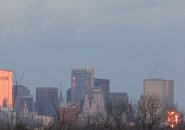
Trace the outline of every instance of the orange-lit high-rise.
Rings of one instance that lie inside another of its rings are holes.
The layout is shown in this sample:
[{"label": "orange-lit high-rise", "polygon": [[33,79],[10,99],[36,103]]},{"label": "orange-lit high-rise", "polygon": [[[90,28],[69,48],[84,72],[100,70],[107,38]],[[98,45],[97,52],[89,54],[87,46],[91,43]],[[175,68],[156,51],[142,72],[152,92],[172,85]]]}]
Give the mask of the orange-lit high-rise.
[{"label": "orange-lit high-rise", "polygon": [[11,71],[0,69],[0,108],[12,108],[12,71]]}]

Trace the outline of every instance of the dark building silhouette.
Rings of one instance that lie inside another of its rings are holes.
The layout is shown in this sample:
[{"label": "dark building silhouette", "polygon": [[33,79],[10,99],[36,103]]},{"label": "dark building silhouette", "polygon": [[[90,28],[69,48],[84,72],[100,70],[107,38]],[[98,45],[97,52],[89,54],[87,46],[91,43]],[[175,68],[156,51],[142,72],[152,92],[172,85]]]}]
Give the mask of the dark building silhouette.
[{"label": "dark building silhouette", "polygon": [[94,85],[95,89],[98,89],[102,91],[103,93],[103,94],[105,101],[105,107],[108,103],[109,97],[108,98],[110,91],[110,80],[108,79],[104,79],[94,78]]},{"label": "dark building silhouette", "polygon": [[27,109],[28,107],[28,112],[33,112],[33,104],[34,100],[32,95],[28,96],[20,96],[16,98],[15,103],[15,111],[19,113],[21,110],[21,109],[26,107]]},{"label": "dark building silhouette", "polygon": [[129,96],[128,98],[127,93],[123,92],[112,92],[110,93],[109,94],[109,104],[115,105],[116,106],[122,104],[128,104]]},{"label": "dark building silhouette", "polygon": [[110,80],[108,79],[104,79],[94,78],[94,87],[97,89],[101,89],[103,92],[108,93],[110,92]]},{"label": "dark building silhouette", "polygon": [[25,114],[29,115],[27,114],[30,112],[34,112],[33,111],[34,104],[33,106],[34,99],[33,95],[30,94],[30,90],[26,87],[23,85],[14,85],[13,88],[13,98],[14,100],[12,101],[15,101],[15,107],[14,105],[15,112],[16,112],[18,116],[23,116],[25,115],[21,114],[23,109],[26,108],[28,111],[27,110],[28,113]]},{"label": "dark building silhouette", "polygon": [[71,102],[71,89],[70,87],[67,91],[67,99],[66,100],[68,103]]},{"label": "dark building silhouette", "polygon": [[30,90],[26,87],[23,85],[14,85],[13,88],[13,98],[14,98],[16,94],[17,97],[22,96],[30,96]]},{"label": "dark building silhouette", "polygon": [[38,115],[43,115],[52,116],[52,117],[56,116],[56,111],[58,108],[58,88],[56,87],[37,87],[36,90],[36,110],[38,111]]}]

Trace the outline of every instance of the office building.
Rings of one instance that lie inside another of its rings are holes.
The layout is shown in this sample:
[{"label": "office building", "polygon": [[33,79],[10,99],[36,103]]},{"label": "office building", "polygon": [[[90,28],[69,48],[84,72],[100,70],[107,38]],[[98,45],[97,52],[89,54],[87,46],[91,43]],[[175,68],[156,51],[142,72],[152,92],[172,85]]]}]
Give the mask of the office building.
[{"label": "office building", "polygon": [[108,103],[109,96],[108,98],[110,91],[110,80],[108,79],[103,79],[95,78],[94,81],[94,88],[97,89],[101,90],[103,93],[103,94],[105,101],[106,106]]},{"label": "office building", "polygon": [[15,101],[14,108],[15,111],[20,118],[21,116],[21,115],[25,116],[24,115],[20,113],[24,112],[21,110],[23,110],[27,109],[29,114],[29,112],[33,112],[33,105],[34,99],[33,95],[30,94],[30,90],[26,87],[23,85],[14,85],[13,88],[13,101]]},{"label": "office building", "polygon": [[77,106],[67,105],[67,106],[59,108],[60,117],[60,121],[62,122],[72,124],[70,123],[75,123],[77,117],[79,113],[79,107]]},{"label": "office building", "polygon": [[52,117],[56,116],[56,109],[58,109],[58,88],[56,87],[37,87],[36,90],[36,110],[38,111],[38,115],[42,116],[43,115],[52,116]]},{"label": "office building", "polygon": [[94,87],[97,89],[99,89],[106,93],[109,93],[110,91],[110,80],[108,79],[104,79],[94,78]]},{"label": "office building", "polygon": [[4,108],[11,109],[12,107],[12,73],[13,75],[12,71],[0,69],[0,108]]},{"label": "office building", "polygon": [[128,93],[122,92],[113,92],[109,93],[109,105],[112,104],[110,105],[118,106],[124,104],[128,104],[129,98],[127,94]]},{"label": "office building", "polygon": [[156,96],[160,98],[167,106],[173,106],[174,102],[174,82],[173,80],[157,79],[145,79],[143,82],[143,89],[144,97],[152,96]]},{"label": "office building", "polygon": [[54,124],[55,119],[52,117],[43,115],[41,116],[36,115],[38,116],[34,116],[32,121],[36,124],[33,125],[37,125],[35,126],[39,127],[34,130],[44,130],[44,127],[51,127],[51,124]]},{"label": "office building", "polygon": [[71,93],[72,103],[76,104],[81,106],[85,95],[90,88],[94,87],[94,69],[72,69],[71,74]]},{"label": "office building", "polygon": [[13,88],[13,99],[16,95],[17,97],[22,96],[30,96],[30,90],[26,87],[23,85],[14,85]]},{"label": "office building", "polygon": [[[17,121],[16,116],[16,112],[14,112],[10,109],[5,108],[5,109],[0,110],[0,120],[1,120],[0,124],[3,125],[1,124],[5,124],[5,126],[9,126],[7,124],[11,122],[12,122],[13,125],[17,124],[16,123],[16,119]],[[1,130],[4,128],[1,126]]]},{"label": "office building", "polygon": [[33,112],[33,105],[34,99],[33,95],[29,95],[31,96],[18,96],[15,101],[15,111],[19,114],[23,108],[27,108],[28,110],[28,112]]}]

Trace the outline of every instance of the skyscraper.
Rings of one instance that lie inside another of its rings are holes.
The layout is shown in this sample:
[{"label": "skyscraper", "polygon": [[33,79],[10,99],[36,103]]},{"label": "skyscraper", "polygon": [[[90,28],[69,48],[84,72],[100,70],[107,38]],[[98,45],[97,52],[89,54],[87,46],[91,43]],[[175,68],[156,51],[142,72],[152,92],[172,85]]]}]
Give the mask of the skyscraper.
[{"label": "skyscraper", "polygon": [[14,106],[15,112],[19,115],[21,113],[22,113],[23,108],[27,107],[28,112],[33,112],[33,103],[34,99],[33,95],[30,94],[30,90],[26,87],[23,85],[14,85],[13,88],[13,101],[15,101],[15,105]]},{"label": "skyscraper", "polygon": [[52,117],[56,116],[56,109],[58,109],[58,88],[56,87],[37,87],[36,90],[36,108],[38,112],[38,116],[39,115],[43,116],[41,115],[54,116]]},{"label": "skyscraper", "polygon": [[151,96],[156,96],[160,98],[166,105],[171,106],[173,105],[174,101],[174,81],[172,80],[156,79],[146,79],[143,81],[143,85],[144,97]]},{"label": "skyscraper", "polygon": [[71,74],[71,91],[72,103],[76,104],[81,105],[82,100],[83,101],[85,94],[90,88],[94,87],[94,69],[72,69]]},{"label": "skyscraper", "polygon": [[23,85],[14,85],[13,88],[13,99],[16,95],[17,97],[20,96],[29,96],[30,94],[30,90],[26,87]]},{"label": "skyscraper", "polygon": [[[22,118],[23,116],[28,115],[29,115],[29,113],[33,112],[33,105],[34,99],[32,95],[28,96],[18,96],[15,101],[15,108],[14,106],[15,110],[16,114],[17,112],[18,117]],[[23,110],[25,110],[26,108],[26,112],[23,112]]]},{"label": "skyscraper", "polygon": [[108,104],[108,100],[109,96],[108,98],[110,91],[110,80],[108,79],[103,79],[95,78],[94,81],[94,88],[97,89],[101,90],[103,93],[103,94],[105,101],[106,106]]},{"label": "skyscraper", "polygon": [[12,108],[12,71],[4,70],[0,69],[0,108]]},{"label": "skyscraper", "polygon": [[106,93],[109,93],[110,91],[110,80],[108,79],[104,79],[94,78],[94,87],[97,89],[99,89]]}]

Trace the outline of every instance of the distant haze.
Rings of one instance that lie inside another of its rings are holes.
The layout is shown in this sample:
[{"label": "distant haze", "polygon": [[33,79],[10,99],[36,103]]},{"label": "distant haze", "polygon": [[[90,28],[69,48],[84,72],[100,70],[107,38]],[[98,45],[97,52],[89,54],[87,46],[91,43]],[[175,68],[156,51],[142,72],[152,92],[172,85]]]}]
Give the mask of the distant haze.
[{"label": "distant haze", "polygon": [[53,0],[0,0],[0,68],[15,70],[18,77],[24,71],[25,75],[21,83],[30,88],[34,93],[35,87],[48,86],[58,86],[61,82],[65,90],[71,86],[70,81],[71,68],[95,68],[95,77],[103,78],[107,78],[111,80],[111,91],[120,91],[127,92],[131,100],[138,100],[143,90],[143,79],[152,77],[157,78],[172,79],[175,83],[175,100],[181,108],[185,108],[184,98],[185,100],[185,7],[185,0],[180,0],[176,1],[172,0],[155,0],[155,1],[141,0]]}]

